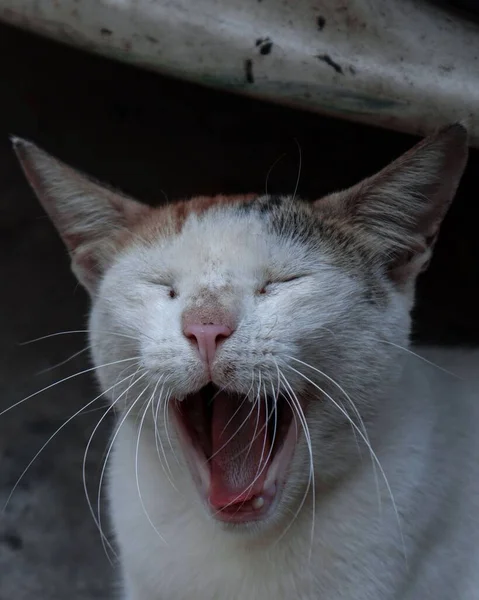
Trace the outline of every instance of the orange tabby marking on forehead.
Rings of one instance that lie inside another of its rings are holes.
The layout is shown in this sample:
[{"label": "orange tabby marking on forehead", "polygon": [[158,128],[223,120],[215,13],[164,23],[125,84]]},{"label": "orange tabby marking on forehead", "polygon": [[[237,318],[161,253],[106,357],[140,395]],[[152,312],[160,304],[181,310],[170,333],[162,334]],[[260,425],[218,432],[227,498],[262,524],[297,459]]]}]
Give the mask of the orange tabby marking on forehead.
[{"label": "orange tabby marking on forehead", "polygon": [[159,236],[166,236],[173,235],[180,232],[187,217],[191,214],[201,215],[214,207],[224,205],[234,205],[252,201],[258,194],[233,195],[198,196],[189,200],[184,200],[151,209],[148,214],[143,216],[133,228],[133,233],[146,240],[150,240],[155,239]]}]

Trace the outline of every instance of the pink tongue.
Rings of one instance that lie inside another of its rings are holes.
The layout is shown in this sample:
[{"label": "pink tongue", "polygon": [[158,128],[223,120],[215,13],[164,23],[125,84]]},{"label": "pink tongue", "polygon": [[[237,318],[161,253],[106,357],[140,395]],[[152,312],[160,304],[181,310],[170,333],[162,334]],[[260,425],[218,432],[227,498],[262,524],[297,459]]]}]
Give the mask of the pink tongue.
[{"label": "pink tongue", "polygon": [[213,507],[220,508],[230,504],[246,502],[261,492],[267,472],[267,459],[270,453],[270,442],[267,430],[265,402],[259,402],[260,408],[246,399],[240,398],[236,401],[225,393],[219,393],[213,403],[211,438],[212,442],[211,453],[211,473],[210,502]]}]

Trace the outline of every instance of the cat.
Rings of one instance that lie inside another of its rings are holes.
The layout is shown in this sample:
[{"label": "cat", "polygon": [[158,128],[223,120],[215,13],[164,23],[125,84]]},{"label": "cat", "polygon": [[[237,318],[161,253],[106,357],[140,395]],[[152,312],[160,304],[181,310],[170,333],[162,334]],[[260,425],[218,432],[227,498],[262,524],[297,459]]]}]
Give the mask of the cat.
[{"label": "cat", "polygon": [[[200,197],[152,208],[99,185],[24,139],[13,138],[14,147],[27,178],[69,249],[74,273],[92,297],[89,336],[98,382],[118,418],[107,453],[109,506],[121,567],[121,597],[125,600],[479,600],[479,462],[477,353],[434,348],[411,351],[409,341],[416,277],[428,266],[442,221],[452,201],[468,159],[467,129],[456,123],[431,135],[378,173],[350,188],[309,203],[297,197],[260,195]],[[461,377],[433,364],[432,360],[446,366],[455,362]]]}]

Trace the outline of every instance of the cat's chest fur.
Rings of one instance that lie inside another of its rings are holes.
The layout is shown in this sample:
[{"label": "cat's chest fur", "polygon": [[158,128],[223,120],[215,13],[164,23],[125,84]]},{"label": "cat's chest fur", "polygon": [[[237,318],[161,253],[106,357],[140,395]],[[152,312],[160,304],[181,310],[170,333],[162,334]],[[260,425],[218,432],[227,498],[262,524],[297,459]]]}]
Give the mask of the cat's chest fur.
[{"label": "cat's chest fur", "polygon": [[[375,436],[380,469],[364,454],[364,462],[342,482],[324,491],[317,486],[314,510],[310,500],[284,536],[276,540],[240,539],[233,533],[217,530],[190,498],[194,491],[180,469],[171,466],[179,491],[174,490],[163,472],[158,478],[158,458],[153,431],[145,431],[138,446],[138,425],[128,424],[117,439],[111,472],[110,498],[124,562],[130,566],[126,573],[126,600],[255,600],[300,598],[304,600],[479,600],[479,537],[471,536],[471,528],[477,527],[479,504],[479,437],[475,433],[479,410],[479,393],[473,383],[478,354],[422,348],[421,355],[437,360],[441,366],[454,368],[469,381],[467,385],[425,363],[412,364],[410,373],[406,372],[396,396],[386,400]],[[137,476],[142,493],[143,505],[135,484],[135,464],[142,464]],[[135,586],[129,589],[130,574]]]}]

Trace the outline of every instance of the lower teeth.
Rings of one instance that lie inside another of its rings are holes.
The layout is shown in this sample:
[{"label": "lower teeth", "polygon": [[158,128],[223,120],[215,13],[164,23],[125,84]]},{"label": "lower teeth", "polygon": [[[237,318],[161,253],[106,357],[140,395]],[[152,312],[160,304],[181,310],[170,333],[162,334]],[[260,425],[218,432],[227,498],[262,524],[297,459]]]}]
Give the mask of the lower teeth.
[{"label": "lower teeth", "polygon": [[258,496],[253,499],[252,504],[253,509],[257,510],[261,509],[264,505],[264,499],[262,496]]}]

